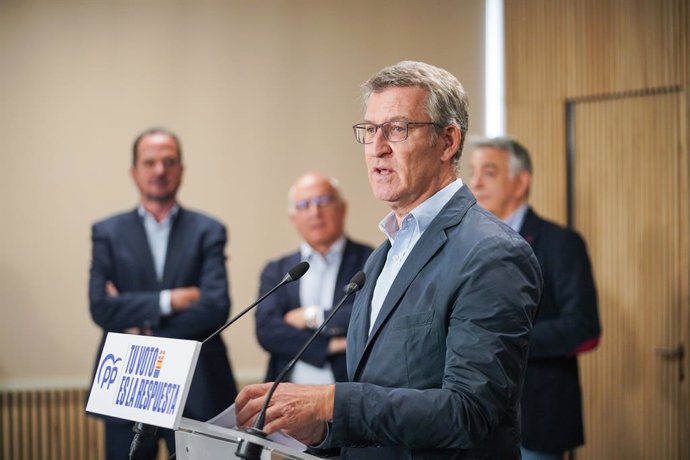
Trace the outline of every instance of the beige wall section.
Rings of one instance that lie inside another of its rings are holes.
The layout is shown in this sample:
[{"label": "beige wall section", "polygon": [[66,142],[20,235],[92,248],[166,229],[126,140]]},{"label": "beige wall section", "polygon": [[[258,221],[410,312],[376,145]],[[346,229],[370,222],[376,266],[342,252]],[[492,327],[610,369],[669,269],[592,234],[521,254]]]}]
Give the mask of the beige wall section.
[{"label": "beige wall section", "polygon": [[[118,2],[1,0],[0,5],[0,211],[3,221],[0,240],[0,385],[88,382],[100,331],[88,316],[87,286],[90,251],[90,224],[116,211],[132,209],[138,198],[128,174],[131,141],[138,131],[152,125],[163,125],[177,131],[183,140],[186,170],[180,197],[183,205],[204,210],[228,224],[230,240],[228,250],[234,313],[252,301],[257,293],[259,272],[267,259],[294,249],[298,241],[286,217],[286,188],[305,170],[320,170],[339,177],[350,203],[348,230],[353,237],[378,245],[382,238],[375,226],[387,208],[373,199],[366,179],[362,150],[353,140],[350,127],[362,114],[359,86],[373,71],[402,59],[422,60],[447,68],[461,79],[470,95],[472,132],[482,133],[483,1],[468,0],[390,1],[177,1]],[[253,314],[225,333],[237,376],[243,380],[262,376],[267,358],[255,342]]]}]

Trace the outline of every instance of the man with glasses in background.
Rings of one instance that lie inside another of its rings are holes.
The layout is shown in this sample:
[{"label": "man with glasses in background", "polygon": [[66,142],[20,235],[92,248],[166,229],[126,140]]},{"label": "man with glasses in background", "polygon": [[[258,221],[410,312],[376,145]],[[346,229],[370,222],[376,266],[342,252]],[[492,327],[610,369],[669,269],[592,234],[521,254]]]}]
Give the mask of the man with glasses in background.
[{"label": "man with glasses in background", "polygon": [[[309,262],[310,268],[300,280],[285,287],[266,299],[258,306],[256,314],[256,332],[259,343],[271,355],[265,381],[273,381],[324,320],[324,315],[342,295],[340,288],[348,283],[354,274],[361,270],[372,251],[371,247],[354,242],[345,236],[344,231],[347,204],[343,198],[336,181],[318,173],[307,173],[299,178],[290,189],[288,195],[289,217],[303,241],[298,251],[269,262],[261,274],[260,291],[261,296],[278,283],[289,269],[302,260]],[[353,300],[351,296],[296,364],[288,378],[291,382],[321,384],[347,381],[347,374],[345,360],[346,336]]]},{"label": "man with glasses in background", "polygon": [[[520,455],[519,402],[533,320],[541,294],[542,282],[538,263],[529,245],[515,232],[478,205],[468,188],[454,174],[468,126],[467,98],[459,81],[450,72],[424,63],[405,61],[379,71],[364,84],[366,110],[364,122],[354,126],[356,140],[362,144],[371,188],[375,196],[393,209],[379,224],[387,239],[374,251],[364,267],[367,282],[356,297],[347,338],[347,364],[349,381],[332,385],[279,385],[273,397],[263,427],[268,433],[281,430],[317,448],[341,448],[342,459],[517,459]],[[239,426],[252,424],[263,403],[269,384],[246,386],[236,399]]]}]

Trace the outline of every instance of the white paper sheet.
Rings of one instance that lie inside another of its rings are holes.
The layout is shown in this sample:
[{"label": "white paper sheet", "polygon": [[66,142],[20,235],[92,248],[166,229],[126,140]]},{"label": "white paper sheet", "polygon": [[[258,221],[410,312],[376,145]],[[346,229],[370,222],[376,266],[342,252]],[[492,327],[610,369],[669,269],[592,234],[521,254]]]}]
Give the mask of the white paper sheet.
[{"label": "white paper sheet", "polygon": [[[206,422],[210,424],[227,428],[238,429],[235,410],[235,404],[233,404]],[[279,444],[304,452],[307,446],[294,438],[281,431],[268,435],[268,439]]]}]

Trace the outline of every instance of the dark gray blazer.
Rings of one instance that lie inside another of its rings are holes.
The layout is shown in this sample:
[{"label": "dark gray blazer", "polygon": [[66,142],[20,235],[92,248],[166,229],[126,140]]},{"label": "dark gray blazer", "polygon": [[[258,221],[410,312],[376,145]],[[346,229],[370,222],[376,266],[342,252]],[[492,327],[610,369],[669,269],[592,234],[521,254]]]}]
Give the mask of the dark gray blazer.
[{"label": "dark gray blazer", "polygon": [[334,417],[328,441],[330,447],[343,447],[343,459],[464,459],[485,458],[506,459],[519,458],[520,435],[519,402],[533,320],[541,294],[542,280],[538,263],[529,245],[516,233],[480,207],[467,187],[462,187],[431,223],[411,252],[393,283],[370,335],[368,331],[371,301],[376,281],[383,267],[390,244],[386,240],[372,255],[365,266],[367,283],[356,299],[349,328],[347,360],[350,383],[336,383]]}]

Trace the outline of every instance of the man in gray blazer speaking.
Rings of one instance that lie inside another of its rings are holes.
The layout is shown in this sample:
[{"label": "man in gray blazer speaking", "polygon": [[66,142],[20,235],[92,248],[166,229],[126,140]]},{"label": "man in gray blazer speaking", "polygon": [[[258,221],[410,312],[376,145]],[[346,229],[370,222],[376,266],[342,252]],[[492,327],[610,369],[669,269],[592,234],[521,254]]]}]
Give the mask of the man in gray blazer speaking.
[{"label": "man in gray blazer speaking", "polygon": [[[357,141],[363,144],[370,185],[375,196],[393,209],[378,225],[387,238],[365,263],[366,284],[355,300],[347,337],[347,364],[349,381],[332,385],[279,385],[266,414],[265,432],[283,431],[318,449],[339,449],[344,459],[511,459],[520,457],[519,402],[527,358],[530,335],[542,288],[542,278],[537,261],[529,245],[515,232],[477,205],[473,195],[454,174],[468,126],[467,98],[459,81],[447,71],[424,63],[405,61],[379,71],[364,84],[366,111],[364,121],[353,126]],[[236,399],[239,425],[253,424],[270,384],[246,386]]]}]

